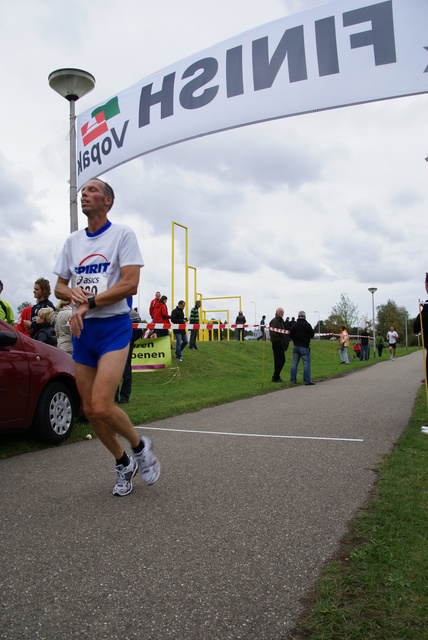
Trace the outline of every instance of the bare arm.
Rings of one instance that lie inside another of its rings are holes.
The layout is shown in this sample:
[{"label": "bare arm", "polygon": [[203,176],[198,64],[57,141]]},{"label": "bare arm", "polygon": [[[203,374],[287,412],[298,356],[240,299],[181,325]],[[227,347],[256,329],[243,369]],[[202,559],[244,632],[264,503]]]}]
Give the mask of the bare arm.
[{"label": "bare arm", "polygon": [[[129,265],[121,268],[121,275],[122,279],[112,287],[102,293],[95,296],[95,301],[96,307],[101,307],[111,305],[137,293],[140,274],[140,265]],[[69,320],[73,336],[79,337],[83,324],[83,320],[89,308],[89,304],[86,297],[92,295],[91,292],[83,290],[80,286],[72,289],[68,286],[68,281],[59,277],[55,287],[55,296],[60,299],[67,300],[71,300],[72,304],[77,307]]]},{"label": "bare arm", "polygon": [[[95,302],[97,307],[101,307],[111,305],[136,294],[137,294],[140,275],[140,265],[129,265],[121,268],[121,280],[112,287],[101,294],[95,296]],[[90,292],[84,292],[90,294]]]},{"label": "bare arm", "polygon": [[69,281],[62,278],[58,277],[55,287],[54,292],[55,297],[61,300],[68,301],[68,303],[71,299],[71,290],[68,285]]}]

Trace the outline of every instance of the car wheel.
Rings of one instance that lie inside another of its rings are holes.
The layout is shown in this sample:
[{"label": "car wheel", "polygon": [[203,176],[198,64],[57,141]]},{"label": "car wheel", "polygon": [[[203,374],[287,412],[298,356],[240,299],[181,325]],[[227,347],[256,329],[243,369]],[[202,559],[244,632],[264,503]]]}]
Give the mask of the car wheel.
[{"label": "car wheel", "polygon": [[48,443],[57,444],[66,439],[71,433],[73,422],[73,405],[71,393],[66,386],[59,382],[55,382],[48,385],[40,395],[33,422],[33,426],[38,437]]}]

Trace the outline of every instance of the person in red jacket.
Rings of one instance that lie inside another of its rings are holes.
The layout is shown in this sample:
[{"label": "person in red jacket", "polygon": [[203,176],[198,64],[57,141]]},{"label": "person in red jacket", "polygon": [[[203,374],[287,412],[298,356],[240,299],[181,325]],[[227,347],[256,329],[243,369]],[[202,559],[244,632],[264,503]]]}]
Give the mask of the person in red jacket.
[{"label": "person in red jacket", "polygon": [[159,301],[161,295],[159,291],[157,291],[155,295],[155,297],[151,302],[149,308],[149,313],[151,318],[153,319],[154,315],[154,308],[157,301]]},{"label": "person in red jacket", "polygon": [[[156,301],[153,312],[153,323],[159,324],[166,323],[170,321],[170,316],[168,313],[167,305],[166,304],[167,300],[167,296],[163,295]],[[156,329],[156,333],[158,337],[167,336],[169,333],[167,329]]]},{"label": "person in red jacket", "polygon": [[18,322],[15,326],[16,329],[25,335],[29,337],[30,337],[29,333],[28,333],[24,323],[25,320],[31,321],[31,316],[32,306],[30,305],[23,308],[21,312]]}]

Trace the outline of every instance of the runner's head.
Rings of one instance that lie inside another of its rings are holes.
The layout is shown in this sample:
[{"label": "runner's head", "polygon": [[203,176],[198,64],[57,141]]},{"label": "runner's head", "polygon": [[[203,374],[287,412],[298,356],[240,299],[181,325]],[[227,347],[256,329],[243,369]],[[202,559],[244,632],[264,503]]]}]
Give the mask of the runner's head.
[{"label": "runner's head", "polygon": [[113,190],[109,184],[97,178],[94,178],[85,183],[82,188],[81,195],[81,203],[82,211],[85,215],[89,215],[91,213],[107,213],[113,206],[115,196]]}]

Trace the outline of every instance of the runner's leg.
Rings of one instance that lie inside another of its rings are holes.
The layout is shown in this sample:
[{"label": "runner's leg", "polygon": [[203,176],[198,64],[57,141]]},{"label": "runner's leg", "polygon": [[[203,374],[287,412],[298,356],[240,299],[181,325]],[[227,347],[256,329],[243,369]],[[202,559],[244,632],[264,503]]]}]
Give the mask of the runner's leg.
[{"label": "runner's leg", "polygon": [[114,404],[114,395],[123,372],[129,350],[128,346],[121,350],[108,352],[101,357],[96,369],[75,363],[76,379],[79,391],[82,398],[85,412],[97,435],[109,451],[119,460],[123,454],[123,449],[117,436],[120,435],[129,441],[132,447],[137,447],[140,442],[140,438],[133,426],[126,413]]}]

